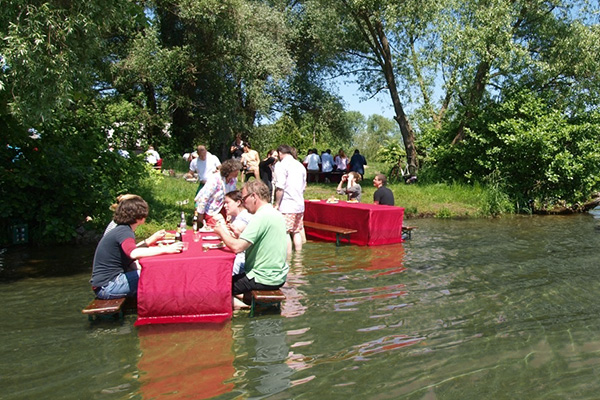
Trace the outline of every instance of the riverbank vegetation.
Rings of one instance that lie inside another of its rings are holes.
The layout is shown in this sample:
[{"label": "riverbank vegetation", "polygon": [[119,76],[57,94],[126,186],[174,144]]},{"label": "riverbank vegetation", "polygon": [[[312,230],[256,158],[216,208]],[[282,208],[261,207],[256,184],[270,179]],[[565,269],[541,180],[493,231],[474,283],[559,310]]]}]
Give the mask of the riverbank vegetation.
[{"label": "riverbank vegetation", "polygon": [[[136,192],[153,197],[151,181],[158,179],[144,163],[143,152],[150,144],[160,152],[167,169],[175,169],[182,155],[202,143],[223,160],[229,156],[229,146],[238,133],[262,154],[281,143],[291,144],[303,156],[309,148],[361,150],[371,165],[378,163],[386,174],[401,160],[409,167],[405,175],[419,178],[416,185],[391,184],[411,215],[499,215],[506,212],[580,211],[600,189],[600,58],[599,2],[582,0],[531,1],[495,0],[484,4],[459,1],[302,1],[199,0],[166,2],[118,0],[109,2],[15,1],[5,5],[0,20],[0,131],[4,140],[0,150],[0,242],[9,240],[14,224],[27,224],[32,242],[67,242],[87,226],[87,216],[98,222],[108,218],[108,206],[119,193]],[[365,98],[386,94],[394,119],[348,111],[332,84],[339,78],[356,83]],[[315,197],[330,188],[314,185]],[[118,154],[127,150],[129,159]]]},{"label": "riverbank vegetation", "polygon": [[[404,207],[406,218],[421,218],[425,217],[450,218],[490,217],[503,213],[512,213],[512,206],[507,197],[503,197],[503,202],[498,202],[492,191],[480,185],[454,184],[431,184],[407,185],[403,183],[397,183],[387,185],[394,193],[397,205]],[[194,208],[193,200],[198,184],[194,182],[189,182],[181,177],[182,171],[173,170],[174,176],[152,171],[153,178],[148,180],[139,191],[148,201],[151,211],[146,224],[139,227],[137,233],[141,237],[145,237],[160,229],[174,229],[179,224],[181,211],[186,214],[189,225]],[[304,199],[326,199],[332,196],[342,200],[344,196],[336,194],[337,183],[308,183]],[[366,169],[364,181],[360,182],[363,189],[363,202],[371,203],[375,189],[372,184],[373,177],[383,168],[387,167],[383,164],[377,164]],[[89,226],[97,225],[97,230],[101,230],[108,222],[106,215],[103,219],[89,224]],[[238,181],[238,186],[241,187],[242,183]]]}]

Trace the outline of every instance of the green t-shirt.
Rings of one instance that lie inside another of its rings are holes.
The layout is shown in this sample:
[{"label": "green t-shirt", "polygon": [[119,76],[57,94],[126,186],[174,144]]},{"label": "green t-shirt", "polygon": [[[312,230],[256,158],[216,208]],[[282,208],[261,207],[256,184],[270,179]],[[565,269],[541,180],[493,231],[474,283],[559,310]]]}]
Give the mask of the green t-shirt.
[{"label": "green t-shirt", "polygon": [[257,211],[250,222],[242,233],[240,238],[251,243],[250,247],[245,251],[246,255],[246,259],[244,268],[249,279],[254,278],[255,282],[265,285],[275,286],[283,284],[286,279],[289,268],[287,261],[287,242],[285,220],[281,213],[273,208],[270,204],[266,204]]}]

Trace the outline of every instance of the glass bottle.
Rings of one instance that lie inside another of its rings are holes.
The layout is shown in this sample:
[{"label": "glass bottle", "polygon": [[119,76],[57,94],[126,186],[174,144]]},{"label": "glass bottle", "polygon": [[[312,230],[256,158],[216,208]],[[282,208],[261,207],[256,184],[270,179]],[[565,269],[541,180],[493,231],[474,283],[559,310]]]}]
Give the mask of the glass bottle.
[{"label": "glass bottle", "polygon": [[194,212],[193,221],[193,231],[194,233],[198,232],[198,211],[196,211]]},{"label": "glass bottle", "polygon": [[181,229],[182,228],[178,227],[175,234],[175,241],[182,241],[182,238]]},{"label": "glass bottle", "polygon": [[187,227],[185,215],[184,211],[182,211],[181,214],[181,220],[180,225],[181,235],[184,235],[187,229],[186,229]]}]

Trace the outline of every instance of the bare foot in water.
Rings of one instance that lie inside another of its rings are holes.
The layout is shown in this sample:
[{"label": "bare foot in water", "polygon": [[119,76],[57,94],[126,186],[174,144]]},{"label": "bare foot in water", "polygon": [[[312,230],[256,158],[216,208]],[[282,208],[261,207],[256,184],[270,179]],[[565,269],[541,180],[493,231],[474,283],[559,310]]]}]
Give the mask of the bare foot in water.
[{"label": "bare foot in water", "polygon": [[244,303],[244,302],[239,299],[235,297],[232,297],[233,301],[233,309],[236,310],[246,309],[250,309],[250,306]]}]

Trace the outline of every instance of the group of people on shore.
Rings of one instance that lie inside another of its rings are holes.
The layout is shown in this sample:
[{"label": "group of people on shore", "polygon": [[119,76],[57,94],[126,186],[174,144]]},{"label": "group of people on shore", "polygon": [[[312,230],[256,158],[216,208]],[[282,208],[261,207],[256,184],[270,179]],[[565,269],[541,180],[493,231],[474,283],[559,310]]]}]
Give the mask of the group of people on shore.
[{"label": "group of people on shore", "polygon": [[[197,157],[190,156],[189,174],[197,175],[199,184],[195,199],[199,225],[204,221],[236,255],[232,273],[232,290],[234,297],[253,290],[276,290],[285,283],[289,268],[287,261],[293,250],[300,251],[305,240],[303,223],[304,201],[308,170],[297,158],[295,149],[285,144],[268,152],[267,157],[261,161],[256,151],[238,137],[231,147],[232,158],[222,162],[202,145],[197,147]],[[114,217],[97,247],[94,259],[92,276],[90,282],[97,297],[104,299],[136,295],[141,266],[137,260],[156,255],[181,252],[182,248],[181,242],[159,247],[153,245],[165,235],[165,230],[158,231],[147,239],[136,244],[134,230],[144,223],[148,214],[148,205],[140,196],[127,195],[119,198],[114,207]],[[365,169],[361,172],[354,171],[344,174],[336,192],[347,195],[349,200],[361,200],[362,189],[359,184]],[[374,204],[394,205],[393,193],[385,186],[386,180],[384,175],[377,175],[373,181],[377,190],[374,195]],[[347,168],[351,164],[341,149],[334,160],[326,150],[325,162],[320,158],[323,167]],[[240,172],[246,175],[243,186],[237,191],[237,183]],[[244,306],[240,299],[233,297],[234,307]],[[367,161],[363,158],[355,164],[363,169]],[[255,180],[247,180],[248,175],[253,175]]]}]

